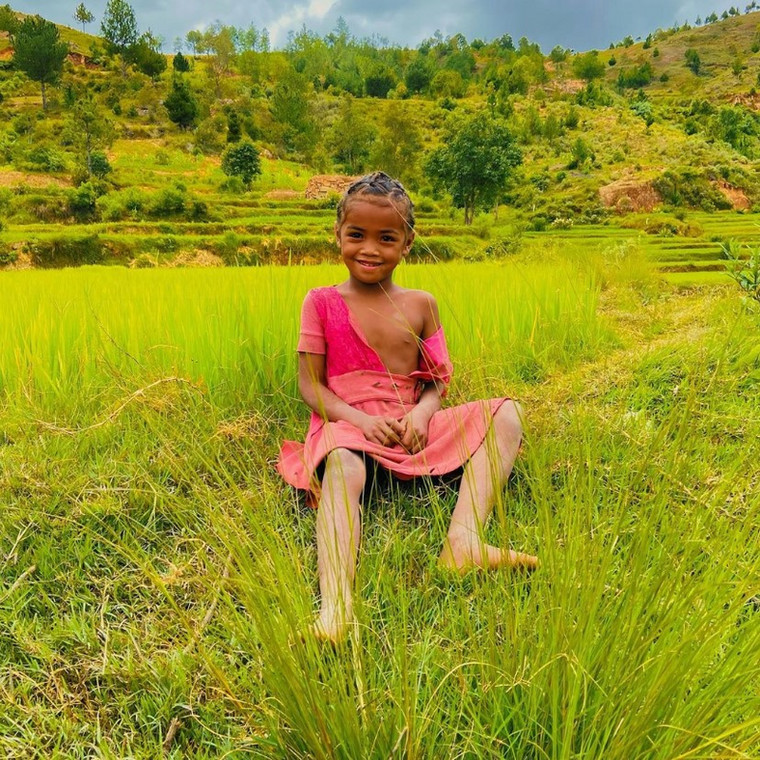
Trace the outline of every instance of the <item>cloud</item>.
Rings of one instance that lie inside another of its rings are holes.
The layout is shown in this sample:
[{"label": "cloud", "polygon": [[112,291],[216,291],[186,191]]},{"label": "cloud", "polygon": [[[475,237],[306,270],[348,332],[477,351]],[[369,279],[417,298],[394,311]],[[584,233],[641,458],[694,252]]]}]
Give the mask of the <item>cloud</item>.
[{"label": "cloud", "polygon": [[[704,17],[714,10],[719,14],[731,3],[716,6],[714,0],[613,0],[481,0],[296,0],[259,0],[253,5],[230,0],[217,0],[212,4],[205,0],[132,0],[141,31],[148,28],[165,39],[167,50],[176,37],[183,38],[189,30],[203,28],[217,21],[227,25],[268,27],[274,46],[283,46],[290,30],[296,31],[304,25],[320,34],[331,31],[340,15],[345,18],[352,33],[360,37],[383,36],[393,44],[415,46],[438,30],[446,36],[461,32],[470,40],[477,38],[489,40],[508,33],[517,42],[522,35],[539,44],[546,53],[556,45],[581,51],[593,48],[604,48],[630,34],[635,38],[663,28]],[[38,13],[54,21],[71,26],[77,25],[73,17],[74,1],[69,8],[56,0],[16,0],[11,6],[25,13]],[[106,0],[96,2],[84,2],[97,18],[87,31],[98,33]]]},{"label": "cloud", "polygon": [[274,20],[266,24],[272,40],[275,44],[281,44],[287,36],[288,31],[299,29],[304,23],[307,27],[311,24],[321,22],[328,14],[334,4],[334,0],[312,0],[306,5],[298,5],[291,7]]}]

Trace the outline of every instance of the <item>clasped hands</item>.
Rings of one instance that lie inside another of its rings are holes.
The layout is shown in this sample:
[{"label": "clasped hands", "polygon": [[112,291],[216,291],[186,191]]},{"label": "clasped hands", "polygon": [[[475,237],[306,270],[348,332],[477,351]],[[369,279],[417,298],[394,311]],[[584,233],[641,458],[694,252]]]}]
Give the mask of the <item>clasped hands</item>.
[{"label": "clasped hands", "polygon": [[391,417],[366,415],[359,427],[366,439],[388,447],[399,444],[409,453],[413,454],[422,450],[427,443],[429,418],[417,410],[412,410],[400,419]]}]

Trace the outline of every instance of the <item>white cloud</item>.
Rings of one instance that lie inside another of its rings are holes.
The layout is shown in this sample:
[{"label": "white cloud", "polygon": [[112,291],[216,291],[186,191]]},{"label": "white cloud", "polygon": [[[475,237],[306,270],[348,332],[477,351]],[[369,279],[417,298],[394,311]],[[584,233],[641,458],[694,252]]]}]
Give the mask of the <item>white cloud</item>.
[{"label": "white cloud", "polygon": [[273,44],[278,46],[284,43],[289,31],[299,29],[304,23],[307,27],[314,22],[321,22],[335,5],[334,0],[311,0],[307,5],[298,5],[291,8],[285,13],[267,24],[271,39]]}]

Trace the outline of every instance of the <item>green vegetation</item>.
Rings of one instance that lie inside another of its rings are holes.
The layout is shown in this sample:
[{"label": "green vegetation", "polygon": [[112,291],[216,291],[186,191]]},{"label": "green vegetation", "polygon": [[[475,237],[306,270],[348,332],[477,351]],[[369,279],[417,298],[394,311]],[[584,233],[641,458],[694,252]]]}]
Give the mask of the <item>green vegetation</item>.
[{"label": "green vegetation", "polygon": [[[39,84],[12,65],[0,66],[0,270],[0,289],[0,662],[0,746],[7,757],[367,757],[646,758],[759,757],[760,661],[757,461],[759,429],[758,224],[757,14],[733,11],[584,54],[558,48],[545,57],[536,44],[504,34],[490,42],[436,34],[412,50],[356,39],[343,22],[325,36],[301,29],[283,50],[271,50],[267,30],[216,25],[188,35],[170,70],[128,4],[109,1],[102,40],[65,27],[58,32],[73,50],[42,111]],[[456,367],[449,403],[501,393],[520,398],[527,412],[524,453],[490,527],[492,541],[539,552],[543,566],[530,578],[499,574],[451,578],[435,566],[454,496],[445,483],[379,491],[368,502],[358,584],[358,623],[346,647],[333,651],[299,639],[314,613],[314,515],[281,483],[272,467],[281,439],[303,437],[308,412],[297,399],[294,354],[300,301],[307,288],[340,280],[330,232],[337,198],[329,183],[304,197],[313,175],[383,169],[403,179],[415,199],[418,235],[400,282],[436,293]],[[455,176],[433,168],[484,169],[479,155],[488,136],[499,135],[499,173]],[[18,34],[17,14],[0,7],[0,28]],[[699,56],[698,76],[685,65],[687,49]]]},{"label": "green vegetation", "polygon": [[[174,230],[174,257],[182,262],[208,251],[225,250],[223,222],[231,225],[245,255],[224,260],[251,263],[304,255],[310,263],[330,256],[322,230],[329,227],[334,198],[300,199],[311,175],[341,172],[352,175],[379,167],[400,178],[412,190],[429,247],[442,257],[491,258],[518,250],[525,230],[551,234],[603,224],[589,239],[639,229],[629,215],[645,209],[650,219],[643,234],[693,238],[694,226],[672,217],[725,210],[734,229],[717,241],[703,224],[699,245],[713,250],[709,261],[661,262],[663,267],[719,268],[719,242],[736,237],[753,244],[757,231],[732,211],[751,213],[760,196],[756,162],[760,152],[760,121],[755,112],[757,22],[754,13],[735,14],[703,24],[653,31],[642,44],[626,39],[609,50],[574,54],[560,48],[546,56],[526,38],[515,43],[507,33],[489,42],[437,34],[413,49],[376,45],[352,36],[344,22],[324,37],[301,29],[283,50],[271,50],[266,30],[215,25],[187,36],[188,53],[174,55],[170,72],[153,36],[141,31],[131,5],[113,2],[103,16],[103,40],[63,27],[59,34],[73,48],[57,88],[48,86],[45,118],[38,118],[39,85],[12,66],[0,70],[0,95],[7,118],[0,122],[0,162],[3,166],[3,247],[13,252],[13,266],[25,265],[24,247],[48,237],[57,239],[99,236],[105,243],[104,261],[128,263],[165,246],[158,226],[184,222],[208,226]],[[467,124],[499,123],[510,135],[510,155],[524,158],[519,165],[509,157],[485,179],[475,159],[468,164],[469,175],[453,173],[455,147],[459,161],[467,161]],[[245,180],[226,176],[220,166],[225,149],[248,139],[262,157],[261,172]],[[698,77],[684,65],[686,51],[696,51],[701,62]],[[20,21],[9,8],[0,15],[0,25],[15,29]],[[131,235],[135,222],[156,223]],[[650,250],[657,240],[635,241]]]},{"label": "green vegetation", "polygon": [[15,66],[32,80],[40,83],[43,110],[47,109],[46,85],[53,85],[59,81],[62,73],[64,60],[68,51],[67,45],[60,40],[57,25],[38,16],[25,18],[14,34],[14,51],[13,62]]},{"label": "green vegetation", "polygon": [[436,292],[457,368],[449,402],[502,393],[520,397],[527,414],[524,452],[490,529],[493,541],[537,550],[544,564],[531,578],[502,574],[451,577],[435,567],[454,493],[444,484],[379,492],[369,497],[358,577],[358,624],[346,646],[335,651],[298,638],[311,619],[315,585],[314,516],[279,480],[271,465],[282,437],[302,437],[308,413],[296,399],[294,356],[299,304],[306,288],[340,279],[338,267],[128,271],[120,268],[3,273],[0,348],[0,490],[2,494],[0,590],[4,703],[0,744],[6,756],[119,757],[388,757],[407,756],[671,758],[681,756],[757,756],[760,703],[757,521],[760,515],[755,473],[760,435],[757,317],[743,309],[732,288],[672,290],[652,279],[641,253],[627,245],[607,245],[595,256],[567,243],[537,241],[508,263],[404,266],[402,283]]}]

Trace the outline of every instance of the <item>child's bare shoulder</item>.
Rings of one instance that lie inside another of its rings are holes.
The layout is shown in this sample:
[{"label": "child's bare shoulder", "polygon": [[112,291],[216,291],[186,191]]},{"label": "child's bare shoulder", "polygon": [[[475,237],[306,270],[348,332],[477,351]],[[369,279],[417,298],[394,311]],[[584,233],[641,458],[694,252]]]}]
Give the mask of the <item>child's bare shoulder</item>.
[{"label": "child's bare shoulder", "polygon": [[406,303],[424,306],[436,305],[435,297],[429,292],[422,290],[399,287],[400,296]]},{"label": "child's bare shoulder", "polygon": [[437,303],[433,295],[427,291],[412,289],[404,289],[399,300],[403,304],[402,308],[411,322],[418,322],[420,326],[420,334],[426,338],[440,327],[440,321]]}]

